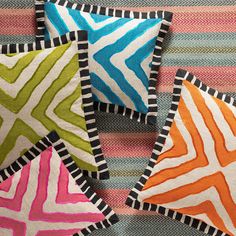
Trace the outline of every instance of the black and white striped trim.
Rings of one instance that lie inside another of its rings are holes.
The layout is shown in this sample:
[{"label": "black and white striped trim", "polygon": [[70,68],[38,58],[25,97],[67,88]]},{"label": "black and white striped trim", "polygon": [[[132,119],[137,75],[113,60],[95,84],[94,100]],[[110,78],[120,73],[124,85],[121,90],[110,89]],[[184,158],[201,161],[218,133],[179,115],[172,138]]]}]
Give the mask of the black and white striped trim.
[{"label": "black and white striped trim", "polygon": [[94,102],[94,109],[105,112],[109,112],[126,116],[130,118],[146,124],[156,124],[157,110],[158,110],[157,103],[156,90],[157,80],[159,69],[161,64],[161,60],[162,44],[171,24],[172,18],[172,13],[165,11],[139,12],[124,10],[115,9],[97,6],[92,5],[84,4],[73,3],[66,0],[35,0],[36,17],[37,27],[38,29],[36,38],[39,40],[43,40],[45,27],[44,21],[43,4],[45,2],[51,2],[65,7],[70,8],[89,13],[104,15],[114,17],[126,18],[145,19],[154,19],[161,18],[162,20],[159,33],[157,37],[155,48],[154,50],[150,76],[149,78],[148,99],[148,113],[144,114],[124,107],[113,104],[109,104],[100,102]]},{"label": "black and white striped trim", "polygon": [[[43,4],[43,2],[49,2],[53,3],[69,8],[89,13],[102,15],[114,17],[124,18],[145,19],[151,19],[164,18],[169,21],[171,21],[172,16],[172,12],[163,11],[159,11],[141,12],[126,10],[117,9],[100,6],[97,6],[88,4],[84,4],[74,3],[67,0],[35,0],[35,6]],[[163,14],[164,12],[165,16]]]},{"label": "black and white striped trim", "polygon": [[83,229],[80,233],[74,234],[74,236],[80,236],[87,235],[96,229],[107,228],[112,225],[118,222],[119,220],[118,218],[111,208],[99,197],[97,195],[92,189],[87,182],[83,175],[83,173],[77,166],[68,152],[64,144],[60,139],[58,135],[55,131],[53,131],[43,138],[31,148],[22,156],[20,157],[8,167],[4,169],[0,170],[0,184],[7,179],[15,173],[23,168],[23,167],[36,158],[44,151],[50,147],[53,147],[57,152],[66,167],[71,175],[75,180],[77,184],[82,191],[88,198],[101,212],[105,217],[104,221],[92,224],[87,228]]},{"label": "black and white striped trim", "polygon": [[90,78],[89,74],[88,57],[88,40],[87,31],[73,31],[62,36],[52,39],[48,41],[38,41],[34,43],[24,44],[18,44],[0,45],[0,53],[3,54],[17,53],[26,52],[45,49],[54,47],[66,44],[69,42],[76,41],[78,45],[78,58],[80,74],[81,82],[82,95],[85,118],[87,130],[90,142],[93,153],[98,170],[97,172],[93,171],[94,172],[83,170],[84,175],[94,178],[99,179],[109,179],[109,174],[108,167],[103,155],[97,129],[94,111],[93,104],[91,86]]},{"label": "black and white striped trim", "polygon": [[44,1],[40,0],[35,0],[35,7],[36,17],[35,15],[36,19],[36,31],[37,29],[36,36],[36,41],[43,40],[44,40],[44,34],[45,26],[44,21],[45,17],[44,6]]},{"label": "black and white striped trim", "polygon": [[126,205],[139,210],[155,211],[161,214],[186,224],[192,227],[209,235],[220,236],[230,236],[218,229],[208,225],[204,222],[191,217],[161,206],[139,201],[139,197],[138,197],[143,188],[150,176],[158,158],[162,151],[164,145],[168,136],[169,132],[175,117],[176,112],[177,112],[182,90],[182,85],[184,80],[188,81],[203,91],[229,104],[236,106],[236,101],[232,98],[211,88],[204,84],[199,80],[192,74],[185,70],[179,69],[176,74],[174,85],[171,108],[169,112],[164,126],[161,132],[158,137],[153,150],[152,155],[147,167],[144,172],[144,173],[131,191],[126,201]]},{"label": "black and white striped trim", "polygon": [[109,179],[109,174],[108,167],[103,154],[96,124],[96,121],[94,112],[92,92],[91,88],[92,88],[90,77],[88,59],[88,44],[87,31],[82,31],[86,33],[86,40],[81,43],[78,42],[79,62],[79,69],[80,73],[81,83],[83,102],[83,107],[84,111],[87,130],[90,141],[91,146],[95,160],[98,170],[97,172],[93,172],[85,170],[83,170],[84,175],[89,176],[93,178],[100,179]]},{"label": "black and white striped trim", "polygon": [[19,44],[12,44],[0,45],[0,54],[4,54],[19,53],[28,52],[38,50],[42,50],[67,44],[69,42],[75,41],[79,44],[87,43],[87,31],[84,31],[80,30],[78,31],[74,31],[58,37],[52,39],[47,41],[37,41],[33,43]]}]

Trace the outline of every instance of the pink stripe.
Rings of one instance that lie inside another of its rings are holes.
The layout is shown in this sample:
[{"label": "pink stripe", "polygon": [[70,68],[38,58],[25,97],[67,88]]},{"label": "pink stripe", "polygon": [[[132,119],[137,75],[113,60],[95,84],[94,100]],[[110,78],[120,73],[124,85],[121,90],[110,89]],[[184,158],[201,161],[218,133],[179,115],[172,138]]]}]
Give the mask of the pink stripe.
[{"label": "pink stripe", "polygon": [[23,16],[34,15],[35,13],[35,12],[34,8],[30,9],[13,9],[15,8],[8,9],[0,8],[0,15],[3,16],[16,16],[20,15]]},{"label": "pink stripe", "polygon": [[[165,7],[164,9],[174,12],[173,24],[171,28],[173,32],[177,33],[192,32],[235,32],[235,27],[236,19],[235,14],[236,8],[235,6],[222,8],[216,7]],[[12,35],[21,34],[35,34],[35,16],[34,9],[21,10],[17,9],[0,10],[0,25],[2,26],[0,29],[0,34]],[[134,8],[135,11],[140,11],[156,10],[160,8]]]},{"label": "pink stripe", "polygon": [[0,217],[0,230],[1,228],[4,229],[9,229],[13,231],[13,232],[12,236],[26,236],[26,224],[23,222],[22,222],[12,219],[4,217]]},{"label": "pink stripe", "polygon": [[195,12],[186,13],[188,12],[184,13],[175,13],[174,16],[173,20],[173,25],[180,25],[185,24],[189,25],[194,24],[206,25],[208,24],[217,26],[218,24],[223,25],[234,25],[236,22],[235,12],[219,12],[221,13],[215,12],[214,13],[208,12],[203,13]]},{"label": "pink stripe", "polygon": [[80,232],[83,229],[72,229],[68,230],[48,230],[40,231],[35,235],[38,236],[50,236],[48,235],[53,236],[67,236],[75,234]]},{"label": "pink stripe", "polygon": [[[179,33],[204,32],[202,33],[211,32],[235,32],[236,14],[235,15],[236,8],[235,6],[217,7],[211,6],[203,7],[205,6],[197,7],[184,7],[162,7],[161,8],[157,7],[137,8],[132,8],[132,10],[139,11],[150,11],[163,10],[170,11],[174,13],[171,29],[172,33]],[[127,9],[126,7],[122,9]]]},{"label": "pink stripe", "polygon": [[[64,164],[62,163],[61,162],[59,178],[58,183],[58,191],[56,199],[56,203],[59,204],[75,203],[82,202],[89,202],[89,199],[83,194],[74,193],[70,193],[68,192],[69,182],[69,173]],[[78,186],[74,180],[74,184],[77,189],[78,187]]]},{"label": "pink stripe", "polygon": [[126,215],[154,215],[158,214],[154,212],[140,211],[136,210],[131,208],[126,205],[125,206],[125,202],[130,191],[131,190],[125,189],[107,189],[103,190],[99,189],[101,190],[96,190],[96,191],[99,195],[117,214]]},{"label": "pink stripe", "polygon": [[[156,7],[136,8],[132,8],[131,10],[144,12],[149,11],[163,10],[170,11],[174,13],[173,21],[172,22],[171,31],[175,33],[182,33],[201,32],[205,33],[206,32],[235,32],[236,14],[235,15],[236,8],[235,6],[217,7],[212,6],[188,7],[179,7],[160,7],[162,8]],[[130,9],[130,8],[121,8],[124,9]]]},{"label": "pink stripe", "polygon": [[157,215],[158,213],[152,211],[152,212],[137,210],[134,209],[129,207],[130,208],[119,208],[113,207],[114,212],[116,212],[116,214],[123,215],[129,215],[142,216]]},{"label": "pink stripe", "polygon": [[[13,199],[8,199],[1,197],[0,198],[0,207],[8,208],[9,209],[17,212],[21,210],[22,200],[27,189],[28,182],[29,178],[30,167],[30,163],[23,168],[21,172],[21,176],[16,188],[16,191],[14,196]],[[14,176],[14,175],[3,182],[5,183],[3,184],[8,184],[12,183]],[[4,182],[9,182],[7,183]]]},{"label": "pink stripe", "polygon": [[34,9],[0,9],[0,23],[1,27],[0,30],[0,34],[13,35],[35,34],[35,13]]},{"label": "pink stripe", "polygon": [[8,192],[10,190],[12,183],[12,181],[13,177],[9,178],[8,181],[5,181],[0,184],[0,192],[3,191],[4,192]]},{"label": "pink stripe", "polygon": [[112,208],[114,207],[119,208],[129,208],[129,207],[125,205],[125,202],[130,191],[131,190],[125,189],[98,189],[100,190],[96,190],[97,194]]},{"label": "pink stripe", "polygon": [[[0,28],[0,35],[13,35],[11,36],[16,35],[35,35],[36,32],[35,31],[33,27],[25,28],[19,28],[20,26],[13,27],[9,26],[8,28]],[[1,21],[0,23],[1,25]]]},{"label": "pink stripe", "polygon": [[[188,70],[188,71],[193,73],[196,77],[209,86],[222,92],[235,92],[236,80],[236,74],[235,76],[236,67],[184,67],[184,69]],[[176,71],[177,71],[179,67],[161,67],[160,72],[158,79],[157,90],[159,92],[172,92],[173,90],[173,82],[175,77]]]},{"label": "pink stripe", "polygon": [[174,22],[171,28],[172,33],[205,33],[210,32],[208,33],[220,32],[224,33],[231,32],[235,32],[235,26],[233,25],[220,25],[222,24],[214,25],[208,24],[206,25],[202,24],[197,25],[197,24],[193,22],[192,26],[190,23],[187,25],[174,25]]},{"label": "pink stripe", "polygon": [[105,133],[101,133],[99,134],[101,143],[103,148],[104,155],[108,157],[145,157],[150,156],[153,149],[156,138],[157,133]]},{"label": "pink stripe", "polygon": [[[77,222],[98,222],[104,220],[105,216],[101,213],[86,213],[70,214],[58,212],[53,213],[49,213],[43,212],[43,206],[48,196],[47,196],[49,177],[51,167],[50,164],[50,160],[52,157],[52,149],[44,151],[41,155],[40,162],[40,166],[38,180],[38,186],[36,196],[32,204],[31,209],[29,215],[29,220],[36,221],[40,220],[39,221],[58,222],[74,223]],[[58,209],[61,209],[61,206],[59,206]]]}]

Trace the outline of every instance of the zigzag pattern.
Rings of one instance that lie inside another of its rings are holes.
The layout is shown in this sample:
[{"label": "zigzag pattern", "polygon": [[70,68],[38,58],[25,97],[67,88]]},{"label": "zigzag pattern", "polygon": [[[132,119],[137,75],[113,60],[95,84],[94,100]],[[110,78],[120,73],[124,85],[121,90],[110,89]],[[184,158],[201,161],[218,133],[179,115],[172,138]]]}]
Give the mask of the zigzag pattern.
[{"label": "zigzag pattern", "polygon": [[[57,140],[57,135],[52,133],[44,139],[50,144],[50,138],[56,139],[54,144],[60,152],[65,154],[65,156],[60,157],[55,148],[51,146],[42,151],[40,155],[36,157],[30,156],[31,161],[24,157],[24,164],[19,171],[15,173],[11,171],[11,176],[7,178],[4,182],[0,183],[0,227],[1,235],[8,236],[18,235],[22,236],[35,235],[41,236],[46,235],[86,235],[97,227],[98,228],[103,222],[107,225],[101,227],[107,227],[117,221],[116,217],[109,207],[93,193],[90,198],[90,189],[85,182],[85,180],[81,179],[81,174],[79,170],[74,169],[73,178],[61,159],[62,157],[67,163],[71,162],[68,157],[68,153],[65,149],[65,146]],[[15,168],[18,162],[23,163],[21,158],[10,167]],[[83,186],[87,185],[85,189],[76,183],[75,178]],[[3,170],[0,174],[4,176],[6,172]],[[45,147],[43,139],[40,144]],[[75,167],[71,165],[71,171]],[[33,152],[32,148],[29,152]],[[75,173],[79,174],[76,177]]]},{"label": "zigzag pattern", "polygon": [[[88,110],[90,117],[94,117],[92,111],[88,106],[91,101],[91,95],[84,92],[89,90],[89,85],[88,81],[83,81],[82,76],[84,67],[79,68],[78,57],[78,42],[73,41],[63,45],[46,49],[20,53],[9,56],[4,54],[0,54],[0,151],[0,167],[5,168],[28,149],[42,137],[50,131],[55,130],[60,134],[77,164],[88,172],[95,173],[101,170],[98,165],[103,165],[103,172],[106,166],[101,153],[99,141],[95,135],[97,130],[91,119],[88,126],[86,122],[86,117],[84,109]],[[93,134],[90,138],[88,131],[87,126],[92,130]],[[89,103],[83,103],[83,96],[84,95]],[[66,37],[60,38],[57,42],[63,41]],[[82,61],[86,66],[86,57]],[[80,39],[85,43],[86,39]],[[79,45],[83,48],[83,44]],[[96,161],[95,157],[99,158]]]},{"label": "zigzag pattern", "polygon": [[[92,14],[86,11],[89,6],[78,5],[65,1],[52,1],[45,2],[44,10],[45,16],[41,12],[42,5],[39,2],[36,6],[37,12],[38,26],[39,30],[41,25],[45,24],[45,40],[77,29],[82,29],[88,31],[90,47],[89,54],[89,60],[93,95],[95,103],[114,105],[127,108],[140,113],[155,117],[157,112],[156,101],[155,87],[158,68],[160,64],[160,55],[159,51],[161,47],[156,47],[157,37],[160,31],[166,32],[166,29],[160,30],[164,20],[158,17],[151,19],[135,19],[131,17],[114,17],[103,14]],[[99,105],[94,107],[103,110]],[[160,36],[159,40],[162,42],[163,38]],[[107,8],[105,12],[111,12]],[[129,117],[133,118],[133,113],[132,113]],[[138,120],[142,119],[139,114]]]},{"label": "zigzag pattern", "polygon": [[[45,4],[46,24],[48,32],[45,38],[53,37],[64,34],[72,30],[79,29],[88,30],[89,42],[91,46],[90,58],[90,63],[91,79],[93,87],[93,92],[95,101],[114,104],[127,107],[143,113],[148,113],[148,77],[150,73],[150,65],[158,31],[160,26],[160,20],[155,20],[151,23],[146,20],[137,20],[125,18],[115,18],[86,13],[61,6],[49,2]],[[129,62],[134,54],[141,59],[140,67],[134,68]],[[141,48],[136,46],[141,44]]]},{"label": "zigzag pattern", "polygon": [[[217,97],[217,91],[207,87],[194,77],[189,76],[187,80],[177,77],[175,84],[175,92],[181,91],[178,101],[173,99],[172,108],[176,108],[175,113],[170,112],[171,115],[175,114],[168,133],[164,141],[161,135],[158,141],[163,141],[163,145],[160,153],[157,148],[155,152],[158,156],[157,161],[152,161],[150,173],[137,196],[138,201],[144,203],[148,203],[152,205],[159,205],[178,212],[184,215],[188,215],[205,223],[208,225],[220,230],[221,232],[213,231],[212,235],[221,235],[224,233],[232,236],[236,234],[236,199],[235,180],[234,173],[236,169],[236,110],[235,103],[232,99],[221,94]],[[185,79],[189,74],[186,72]],[[205,232],[208,233],[205,226]],[[182,218],[178,216],[179,220]]]}]

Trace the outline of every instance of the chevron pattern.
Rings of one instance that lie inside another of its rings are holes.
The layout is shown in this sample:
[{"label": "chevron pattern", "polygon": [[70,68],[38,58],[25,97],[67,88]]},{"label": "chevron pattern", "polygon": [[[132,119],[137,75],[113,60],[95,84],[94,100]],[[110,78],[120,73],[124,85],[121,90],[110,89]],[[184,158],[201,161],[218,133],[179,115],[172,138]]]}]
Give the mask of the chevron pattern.
[{"label": "chevron pattern", "polygon": [[[0,168],[4,168],[8,166],[42,137],[52,130],[56,130],[60,134],[77,164],[84,169],[86,173],[99,178],[107,172],[106,164],[103,158],[97,133],[92,106],[92,96],[89,81],[87,76],[82,76],[88,74],[86,57],[86,38],[81,37],[79,45],[82,49],[78,52],[78,43],[75,39],[68,43],[44,49],[12,54],[0,54],[0,61],[0,146]],[[57,42],[63,41],[67,42],[72,33],[54,40]],[[82,62],[78,63],[78,53],[80,53]],[[32,45],[23,45],[23,48],[32,48]],[[51,45],[53,41],[45,43]],[[2,52],[6,48],[2,46]],[[102,175],[96,173],[101,171]],[[22,44],[18,49],[22,48]],[[39,45],[33,46],[37,48]]]},{"label": "chevron pattern", "polygon": [[[146,171],[145,181],[141,181],[131,193],[130,198],[127,202],[132,205],[131,201],[135,195],[138,202],[143,204],[147,203],[151,205],[160,206],[182,214],[176,217],[176,213],[172,213],[173,218],[184,221],[184,215],[190,216],[194,219],[200,220],[196,227],[211,235],[236,235],[236,204],[235,175],[233,174],[236,170],[236,103],[233,99],[210,88],[203,84],[192,75],[185,71],[179,70],[175,82],[174,96],[171,110],[166,123],[167,124],[159,138],[157,145],[153,153],[153,157]],[[216,229],[209,232],[210,226]],[[168,129],[168,135],[162,136]],[[201,222],[204,222],[205,226],[201,228]]]},{"label": "chevron pattern", "polygon": [[[59,139],[57,133],[51,133],[33,147],[29,150],[28,154],[32,152],[39,144],[43,145],[44,149],[38,156],[22,157],[12,164],[9,169],[15,170],[4,181],[0,183],[0,227],[1,235],[8,236],[12,236],[16,235],[23,236],[36,235],[40,236],[47,235],[86,235],[97,227],[107,227],[111,224],[115,223],[117,219],[114,213],[88,186],[79,169],[73,163],[68,170],[63,161],[68,163],[72,161],[64,145]],[[7,170],[1,170],[0,177],[6,176]],[[72,168],[75,174],[71,175]],[[61,157],[59,152],[63,153]],[[53,143],[49,140],[53,139]]]},{"label": "chevron pattern", "polygon": [[[80,29],[88,31],[90,47],[89,54],[89,60],[91,75],[92,89],[94,101],[102,104],[95,106],[98,109],[104,111],[104,104],[117,105],[113,112],[118,113],[118,107],[124,107],[136,112],[140,113],[138,117],[134,117],[133,112],[130,111],[129,117],[141,120],[141,114],[148,114],[148,116],[154,117],[154,124],[157,111],[155,90],[156,80],[161,57],[160,52],[163,38],[169,27],[162,29],[164,20],[160,17],[168,13],[160,12],[151,19],[147,19],[147,16],[142,19],[135,19],[131,17],[115,17],[87,12],[89,6],[83,7],[83,5],[75,4],[65,1],[56,1],[52,0],[44,3],[45,16],[42,16],[41,10],[42,4],[37,5],[38,9],[36,13],[38,17],[38,26],[39,30],[45,23],[45,39],[49,39],[56,36],[64,34],[70,31]],[[158,38],[159,42],[157,46],[157,37],[160,32],[163,34]],[[105,12],[111,12],[108,8]]]}]

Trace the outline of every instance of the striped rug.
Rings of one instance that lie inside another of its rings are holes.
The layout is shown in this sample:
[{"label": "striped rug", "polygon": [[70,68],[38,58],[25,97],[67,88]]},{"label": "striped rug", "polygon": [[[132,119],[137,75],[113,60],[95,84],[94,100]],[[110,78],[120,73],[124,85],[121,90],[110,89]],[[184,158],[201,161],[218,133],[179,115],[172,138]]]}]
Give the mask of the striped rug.
[{"label": "striped rug", "polygon": [[[163,66],[160,73],[158,87],[159,110],[158,121],[158,128],[162,127],[170,106],[172,86],[176,70],[180,67],[189,70],[205,83],[220,91],[229,93],[236,98],[236,0],[178,0],[174,1],[158,0],[85,0],[80,2],[121,8],[131,8],[139,10],[163,9],[175,12],[172,29],[165,43],[166,47],[163,59]],[[130,190],[138,180],[148,162],[156,136],[156,128],[137,123],[121,116],[111,114],[97,113],[97,119],[98,127],[104,151],[111,173],[111,180],[102,182],[90,180],[96,191],[119,214],[120,222],[106,230],[97,231],[91,235],[99,236],[199,236],[203,234],[180,223],[156,214],[133,210],[124,205],[125,200]],[[34,41],[34,19],[33,0],[0,0],[0,43],[29,42]]]}]

